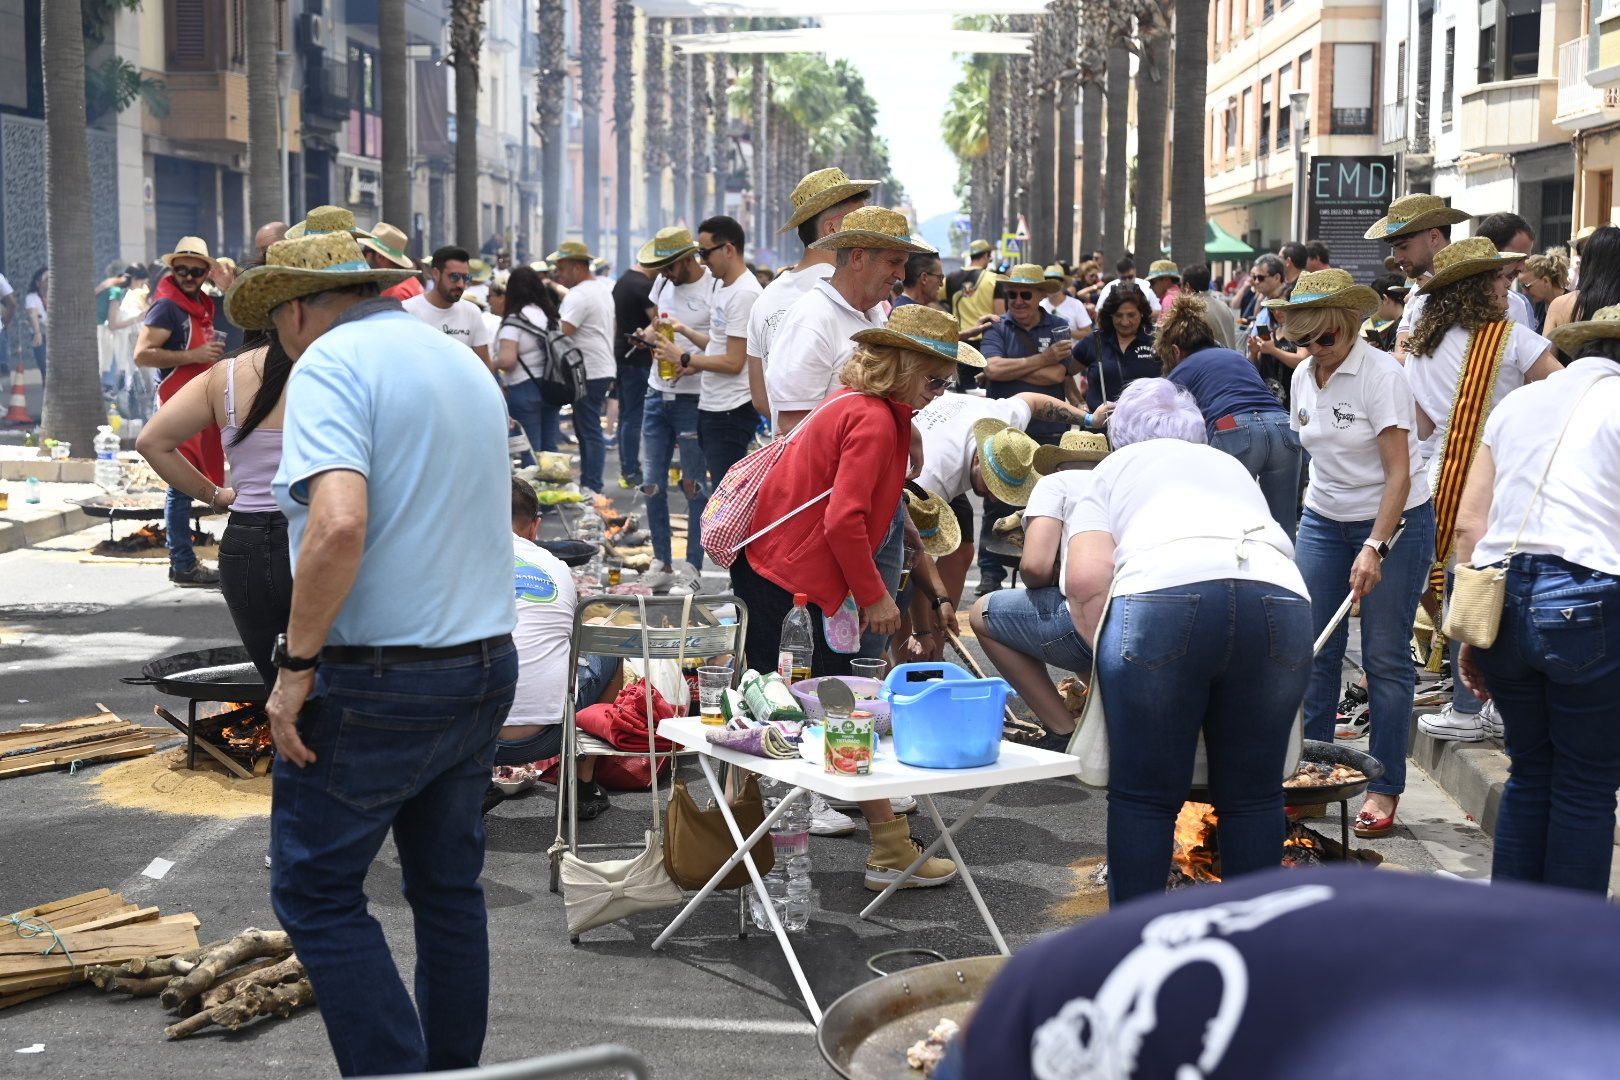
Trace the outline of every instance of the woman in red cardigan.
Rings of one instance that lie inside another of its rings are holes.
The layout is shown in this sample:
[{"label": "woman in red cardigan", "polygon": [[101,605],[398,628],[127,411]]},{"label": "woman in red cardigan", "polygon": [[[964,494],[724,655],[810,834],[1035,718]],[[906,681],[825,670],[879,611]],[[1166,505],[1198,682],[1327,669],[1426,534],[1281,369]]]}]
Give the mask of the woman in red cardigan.
[{"label": "woman in red cardigan", "polygon": [[[781,626],[798,592],[807,595],[815,641],[812,676],[848,674],[853,656],[829,649],[823,629],[823,613],[834,613],[851,595],[860,612],[861,629],[891,634],[899,625],[900,613],[877,568],[875,558],[895,514],[910,465],[912,416],[953,384],[959,363],[982,368],[985,361],[972,346],[957,343],[957,321],[945,312],[918,304],[895,309],[886,327],[859,331],[852,337],[859,345],[841,369],[842,388],[799,424],[761,488],[750,533],[792,514],[740,552],[731,569],[733,592],[749,606],[747,655],[756,666],[771,667],[778,655]],[[909,866],[920,851],[904,819],[896,819],[888,800],[860,804],[873,838],[864,881],[868,889],[881,892]],[[956,877],[952,860],[932,857],[907,883],[907,888],[941,885]]]}]

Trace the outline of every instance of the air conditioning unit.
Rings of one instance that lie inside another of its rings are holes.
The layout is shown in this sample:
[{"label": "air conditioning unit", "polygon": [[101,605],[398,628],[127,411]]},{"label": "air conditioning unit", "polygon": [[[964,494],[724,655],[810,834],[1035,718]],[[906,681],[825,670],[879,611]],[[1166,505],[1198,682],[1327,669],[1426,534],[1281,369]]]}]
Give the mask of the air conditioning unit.
[{"label": "air conditioning unit", "polygon": [[304,48],[311,51],[324,51],[327,46],[327,30],[325,20],[321,15],[306,13],[299,16],[298,27],[299,40]]}]

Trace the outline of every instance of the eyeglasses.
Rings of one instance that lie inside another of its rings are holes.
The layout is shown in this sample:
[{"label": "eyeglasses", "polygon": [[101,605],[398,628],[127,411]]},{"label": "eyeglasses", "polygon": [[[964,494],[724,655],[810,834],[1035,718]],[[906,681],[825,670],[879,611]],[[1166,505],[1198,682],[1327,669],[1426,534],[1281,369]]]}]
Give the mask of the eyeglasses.
[{"label": "eyeglasses", "polygon": [[947,391],[955,388],[956,384],[956,380],[951,378],[927,377],[924,384],[926,390],[930,392],[938,390],[942,390]]},{"label": "eyeglasses", "polygon": [[178,267],[172,268],[172,274],[177,278],[201,279],[208,275],[209,269],[205,267]]},{"label": "eyeglasses", "polygon": [[1007,290],[1006,295],[1009,299],[1018,300],[1031,300],[1035,298],[1037,294],[1032,290]]},{"label": "eyeglasses", "polygon": [[1257,271],[1250,274],[1251,280],[1258,281],[1265,280],[1273,276],[1273,275]]},{"label": "eyeglasses", "polygon": [[1310,348],[1314,346],[1322,348],[1333,348],[1336,344],[1338,336],[1337,332],[1326,332],[1315,337],[1296,337],[1292,339],[1294,344],[1302,348]]},{"label": "eyeglasses", "polygon": [[712,254],[727,246],[724,242],[708,248],[699,248],[696,253],[698,258],[706,264]]},{"label": "eyeglasses", "polygon": [[452,284],[462,283],[460,284],[470,283],[473,279],[470,273],[449,272],[443,275],[446,281]]}]

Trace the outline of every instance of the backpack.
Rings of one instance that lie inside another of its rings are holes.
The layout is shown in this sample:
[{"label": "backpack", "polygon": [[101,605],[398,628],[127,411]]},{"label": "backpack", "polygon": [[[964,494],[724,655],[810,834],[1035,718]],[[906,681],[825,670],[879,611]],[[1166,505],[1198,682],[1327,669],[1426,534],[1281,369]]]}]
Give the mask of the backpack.
[{"label": "backpack", "polygon": [[522,358],[520,349],[518,363],[538,388],[545,403],[554,406],[573,405],[586,395],[586,370],[583,352],[568,335],[536,326],[520,313],[511,313],[502,318],[502,329],[511,324],[536,339],[540,356],[539,372],[532,370]]}]

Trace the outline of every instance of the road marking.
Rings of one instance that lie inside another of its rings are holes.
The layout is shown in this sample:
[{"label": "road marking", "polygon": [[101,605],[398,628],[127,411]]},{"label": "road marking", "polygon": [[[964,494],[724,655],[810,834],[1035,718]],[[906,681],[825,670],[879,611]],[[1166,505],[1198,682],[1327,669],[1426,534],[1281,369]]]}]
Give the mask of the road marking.
[{"label": "road marking", "polygon": [[[166,852],[163,860],[184,869],[195,859],[210,848],[227,838],[247,821],[258,819],[238,818],[208,820],[200,824]],[[122,882],[116,891],[128,898],[158,884],[158,879],[146,876],[145,869]]]},{"label": "road marking", "polygon": [[683,1017],[648,1017],[620,1016],[616,1022],[628,1026],[672,1030],[696,1030],[746,1034],[805,1035],[816,1033],[816,1026],[806,1021],[781,1021]]}]

